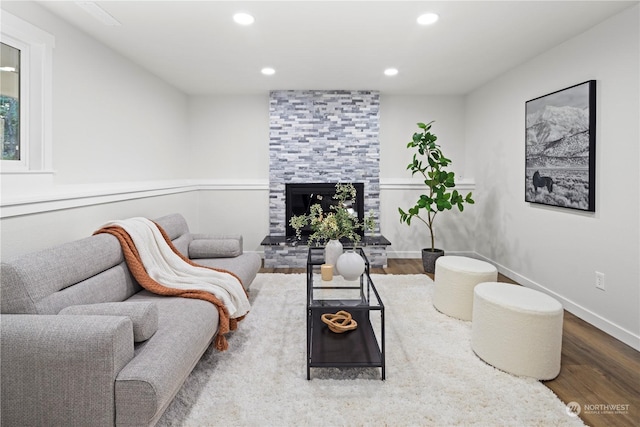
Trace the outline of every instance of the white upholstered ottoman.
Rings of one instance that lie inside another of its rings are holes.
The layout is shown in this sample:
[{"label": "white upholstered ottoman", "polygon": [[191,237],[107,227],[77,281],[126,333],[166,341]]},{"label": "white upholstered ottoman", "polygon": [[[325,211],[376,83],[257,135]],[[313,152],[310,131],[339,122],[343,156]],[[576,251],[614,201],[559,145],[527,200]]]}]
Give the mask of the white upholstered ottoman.
[{"label": "white upholstered ottoman", "polygon": [[452,317],[468,321],[472,319],[473,299],[473,289],[479,283],[497,281],[497,268],[490,263],[468,257],[456,256],[444,256],[437,259],[435,267],[435,280],[433,300],[434,307],[441,312]]},{"label": "white upholstered ottoman", "polygon": [[478,284],[474,290],[474,299],[472,329],[472,350],[485,362],[499,369],[515,375],[532,377],[541,380],[554,379],[560,373],[562,339],[563,307],[556,299],[537,291],[517,285],[493,282]]}]

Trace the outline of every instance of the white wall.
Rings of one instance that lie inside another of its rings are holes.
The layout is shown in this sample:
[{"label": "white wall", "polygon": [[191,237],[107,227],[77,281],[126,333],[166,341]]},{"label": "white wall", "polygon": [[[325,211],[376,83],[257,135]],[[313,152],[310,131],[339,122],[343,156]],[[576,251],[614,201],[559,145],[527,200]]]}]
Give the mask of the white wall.
[{"label": "white wall", "polygon": [[[499,264],[503,271],[526,285],[544,290],[560,298],[569,310],[635,347],[640,349],[640,305],[639,152],[639,10],[636,6],[518,67],[470,94],[467,101],[466,120],[467,164],[473,167],[477,185],[476,252]],[[524,105],[527,100],[591,79],[597,80],[596,182],[596,212],[591,213],[524,203],[525,116]],[[595,270],[606,274],[604,292],[595,288]]]},{"label": "white wall", "polygon": [[[380,171],[381,179],[389,180],[398,179],[411,179],[411,173],[405,168],[411,161],[413,152],[406,148],[408,142],[412,141],[412,135],[420,130],[416,124],[420,122],[426,123],[434,121],[431,131],[438,137],[437,143],[441,145],[444,154],[452,160],[451,171],[455,171],[457,177],[466,177],[465,170],[466,155],[464,126],[465,110],[465,98],[461,96],[416,96],[381,94],[380,103],[380,138],[381,142],[380,155]],[[423,182],[417,176],[415,182]]]},{"label": "white wall", "polygon": [[189,98],[189,130],[192,149],[189,161],[189,177],[196,178],[242,181],[268,181],[269,173],[269,94],[257,95],[227,95],[193,96]]},{"label": "white wall", "polygon": [[189,132],[192,149],[192,154],[189,160],[190,177],[204,183],[206,188],[198,193],[201,231],[208,233],[235,233],[244,235],[244,249],[250,251],[262,251],[260,243],[269,231],[269,94],[254,95],[224,95],[192,96],[189,100]]},{"label": "white wall", "polygon": [[[126,193],[143,183],[187,178],[189,153],[187,111],[187,96],[63,21],[34,2],[2,2],[2,8],[53,35],[55,39],[53,67],[53,181],[46,186],[33,186],[26,183],[32,181],[24,176],[3,179],[2,198],[2,257],[9,256],[86,236],[105,220],[130,215],[159,216],[166,212],[179,210],[190,216],[190,207],[182,208],[185,198],[158,197],[109,205],[111,198],[99,198],[96,206],[43,213],[9,216],[6,212],[25,206],[26,202],[43,201],[35,210],[47,209],[47,200],[74,193],[69,200],[80,192]],[[155,195],[154,191],[143,193],[142,197]]]},{"label": "white wall", "polygon": [[183,214],[193,232],[200,232],[199,222],[197,192],[186,192],[174,194],[139,198],[123,201],[92,204],[77,208],[63,209],[25,215],[1,218],[1,254],[3,259],[22,254],[58,245],[66,242],[91,236],[102,225],[110,220],[141,216],[154,219],[164,215],[176,212]]},{"label": "white wall", "polygon": [[251,185],[238,188],[207,189],[199,191],[198,213],[199,219],[197,223],[199,232],[218,234],[242,234],[244,251],[264,252],[260,243],[263,238],[269,234],[269,193],[268,184],[264,185]]},{"label": "white wall", "polygon": [[53,63],[53,132],[55,185],[84,183],[117,182],[179,178],[185,178],[188,169],[186,161],[189,150],[187,128],[187,96],[150,73],[65,22],[33,2],[9,2],[1,6],[11,13],[52,34],[56,40]]}]

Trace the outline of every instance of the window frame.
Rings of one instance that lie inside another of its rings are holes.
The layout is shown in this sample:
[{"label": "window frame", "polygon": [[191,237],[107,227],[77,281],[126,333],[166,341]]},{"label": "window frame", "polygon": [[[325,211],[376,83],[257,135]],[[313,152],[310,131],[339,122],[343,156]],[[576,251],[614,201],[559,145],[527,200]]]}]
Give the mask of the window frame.
[{"label": "window frame", "polygon": [[53,173],[52,156],[52,60],[55,39],[52,35],[17,17],[3,10],[1,16],[2,27],[0,33],[0,40],[4,43],[21,50],[20,87],[20,160],[0,160],[0,171],[1,175],[31,173]]}]

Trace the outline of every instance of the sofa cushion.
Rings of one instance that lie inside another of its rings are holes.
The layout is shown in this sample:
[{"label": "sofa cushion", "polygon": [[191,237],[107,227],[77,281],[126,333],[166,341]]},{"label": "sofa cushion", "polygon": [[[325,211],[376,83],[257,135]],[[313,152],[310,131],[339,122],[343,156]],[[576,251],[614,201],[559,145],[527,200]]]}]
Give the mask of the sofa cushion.
[{"label": "sofa cushion", "polygon": [[210,258],[233,257],[241,255],[243,251],[242,236],[217,236],[214,238],[198,238],[196,234],[191,242],[190,242],[188,250],[189,254],[189,258],[194,259]]},{"label": "sofa cushion", "polygon": [[252,283],[261,267],[262,261],[261,256],[254,252],[246,252],[241,255],[236,257],[199,259],[194,260],[195,263],[200,265],[225,270],[234,273],[241,281],[246,290],[249,290],[250,284]]},{"label": "sofa cushion", "polygon": [[[128,278],[129,274],[123,263],[124,259],[119,243],[114,236],[102,234],[66,243],[58,246],[13,258],[2,262],[1,286],[2,290],[1,313],[42,314],[57,314],[61,309],[70,305],[112,301],[122,301],[141,289]],[[118,280],[105,277],[103,273],[122,265]],[[98,279],[98,283],[88,279]],[[105,288],[105,281],[109,286]]]},{"label": "sofa cushion", "polygon": [[173,244],[180,253],[186,257],[189,256],[188,251],[189,245],[192,239],[192,237],[185,219],[181,214],[171,214],[153,220],[163,229],[171,240]]},{"label": "sofa cushion", "polygon": [[189,235],[190,233],[186,220],[181,214],[171,214],[152,220],[156,223],[162,227],[172,241],[184,235]]},{"label": "sofa cushion", "polygon": [[156,332],[158,328],[158,310],[156,304],[152,302],[114,302],[110,303],[106,303],[70,306],[60,311],[59,315],[97,315],[120,316],[125,316],[130,318],[133,324],[134,342],[142,342],[152,337]]}]

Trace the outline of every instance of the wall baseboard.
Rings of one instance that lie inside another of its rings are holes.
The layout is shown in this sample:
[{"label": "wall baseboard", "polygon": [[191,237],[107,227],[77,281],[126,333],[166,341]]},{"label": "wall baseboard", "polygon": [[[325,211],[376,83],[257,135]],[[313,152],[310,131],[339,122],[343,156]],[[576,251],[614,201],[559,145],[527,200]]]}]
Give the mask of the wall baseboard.
[{"label": "wall baseboard", "polygon": [[590,324],[640,352],[640,337],[632,332],[606,319],[584,307],[543,286],[538,283],[479,254],[475,253],[476,258],[489,262],[495,265],[500,273],[509,278],[526,287],[542,292],[555,298],[561,302],[565,310],[571,313]]},{"label": "wall baseboard", "polygon": [[[401,259],[420,259],[422,256],[420,251],[394,251],[390,248],[387,248],[387,254],[388,258]],[[474,258],[478,258],[477,257],[474,251],[446,251],[447,256],[448,255],[465,256]]]},{"label": "wall baseboard", "polygon": [[[635,349],[640,351],[640,337],[632,332],[608,320],[580,305],[560,295],[516,272],[504,266],[473,251],[465,252],[456,252],[452,251],[446,253],[450,255],[467,256],[485,261],[495,265],[500,273],[523,286],[542,292],[555,298],[562,303],[564,309],[597,328]],[[421,259],[421,254],[417,251],[404,251],[396,252],[389,250],[387,254],[389,258]]]}]

